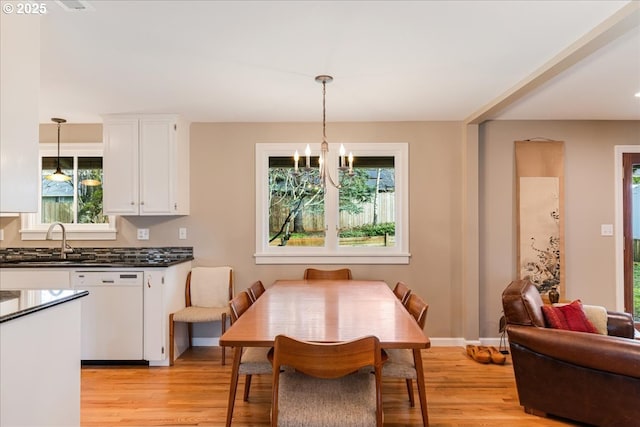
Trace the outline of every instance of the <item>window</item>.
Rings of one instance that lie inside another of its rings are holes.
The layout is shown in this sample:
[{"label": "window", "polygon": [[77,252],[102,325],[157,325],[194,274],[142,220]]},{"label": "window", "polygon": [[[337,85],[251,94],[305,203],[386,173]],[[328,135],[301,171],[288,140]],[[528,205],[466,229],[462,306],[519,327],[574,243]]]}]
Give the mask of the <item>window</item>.
[{"label": "window", "polygon": [[38,213],[22,215],[22,240],[44,240],[49,225],[54,222],[64,222],[68,240],[96,240],[115,239],[115,217],[104,215],[102,209],[102,184],[103,178],[102,155],[102,144],[61,144],[60,165],[62,172],[71,177],[69,181],[51,181],[45,177],[54,172],[58,165],[56,146],[52,144],[40,144],[40,179]]},{"label": "window", "polygon": [[[303,151],[305,145],[285,144],[256,144],[256,262],[260,264],[297,263],[311,264],[316,263],[350,264],[375,262],[393,264],[408,263],[408,147],[406,143],[348,144],[355,157],[352,174],[339,168],[338,150],[340,144],[330,144],[328,162],[333,166],[331,176],[338,179],[340,186],[339,190],[328,184],[325,189],[319,184],[318,153],[310,158],[310,170],[301,167],[298,174],[294,172],[293,151]],[[302,159],[301,166],[307,161]]]}]

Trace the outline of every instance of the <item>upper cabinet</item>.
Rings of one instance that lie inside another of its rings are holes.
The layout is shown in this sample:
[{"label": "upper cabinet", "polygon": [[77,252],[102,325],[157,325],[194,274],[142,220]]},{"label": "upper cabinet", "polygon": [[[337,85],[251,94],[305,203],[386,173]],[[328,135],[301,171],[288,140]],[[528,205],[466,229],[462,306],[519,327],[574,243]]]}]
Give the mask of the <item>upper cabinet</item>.
[{"label": "upper cabinet", "polygon": [[189,215],[189,124],[176,115],[145,115],[141,116],[123,115],[103,116],[104,166],[104,213],[114,215]]},{"label": "upper cabinet", "polygon": [[38,205],[38,156],[39,122],[38,111],[40,83],[40,17],[36,15],[25,15],[0,13],[0,22],[0,100],[0,213],[36,212]]}]

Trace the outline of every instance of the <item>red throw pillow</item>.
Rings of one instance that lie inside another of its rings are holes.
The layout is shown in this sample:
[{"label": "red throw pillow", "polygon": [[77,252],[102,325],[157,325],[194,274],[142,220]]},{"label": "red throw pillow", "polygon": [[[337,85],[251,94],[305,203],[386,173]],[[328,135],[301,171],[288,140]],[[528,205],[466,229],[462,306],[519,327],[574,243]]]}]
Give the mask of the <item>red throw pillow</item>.
[{"label": "red throw pillow", "polygon": [[556,306],[544,305],[542,308],[544,317],[548,327],[557,329],[561,329],[582,332],[597,333],[597,331],[593,324],[588,320],[583,310],[582,305],[580,300],[575,300],[572,303],[560,306]]}]

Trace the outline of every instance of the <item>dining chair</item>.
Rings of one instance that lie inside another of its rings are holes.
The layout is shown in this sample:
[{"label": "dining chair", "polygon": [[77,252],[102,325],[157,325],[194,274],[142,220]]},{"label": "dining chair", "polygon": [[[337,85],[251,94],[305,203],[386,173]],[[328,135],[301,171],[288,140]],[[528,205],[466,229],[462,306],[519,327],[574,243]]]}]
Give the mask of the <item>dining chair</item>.
[{"label": "dining chair", "polygon": [[[412,380],[417,379],[417,374],[415,362],[415,353],[410,349],[384,349],[389,358],[382,368],[382,373],[383,377],[402,378],[406,379],[407,389],[411,408],[415,406],[413,386]],[[405,306],[409,312],[418,324],[421,329],[424,329],[428,308],[429,306],[417,294],[411,294],[408,298]]]},{"label": "dining chair", "polygon": [[[229,394],[229,399],[227,411],[227,425],[231,425],[239,376],[245,374],[245,382],[243,400],[248,401],[252,375],[265,374],[272,374],[272,369],[271,364],[268,358],[269,347],[247,347],[245,348],[240,348],[241,355],[238,365],[234,356],[234,364],[232,368],[232,375]],[[232,326],[245,311],[250,308],[253,303],[250,298],[248,292],[242,291],[229,302],[231,313],[231,320]]]},{"label": "dining chair", "polygon": [[321,270],[313,268],[307,268],[304,273],[304,280],[351,280],[352,278],[351,270],[347,268],[334,270]]},{"label": "dining chair", "polygon": [[271,422],[271,426],[337,426],[344,427],[353,425],[364,426],[382,426],[381,371],[382,359],[380,343],[376,336],[368,336],[344,342],[330,343],[304,342],[285,335],[278,335],[275,339],[273,355],[273,376]]},{"label": "dining chair", "polygon": [[250,298],[251,298],[252,302],[254,302],[265,292],[265,288],[263,284],[259,279],[258,281],[254,282],[248,289],[248,293]]},{"label": "dining chair", "polygon": [[406,303],[412,291],[411,290],[404,282],[400,281],[398,281],[393,290],[394,295],[400,300],[403,305],[406,305]]},{"label": "dining chair", "polygon": [[[233,272],[231,267],[227,266],[221,267],[195,267],[188,273],[185,286],[185,308],[169,315],[169,349],[170,365],[174,365],[174,322],[185,322],[188,326],[188,332],[189,346],[192,346],[192,323],[221,321],[221,336],[226,330],[227,317],[231,312],[228,302],[233,298]],[[221,349],[222,355],[221,365],[225,365],[225,349],[224,345]]]}]

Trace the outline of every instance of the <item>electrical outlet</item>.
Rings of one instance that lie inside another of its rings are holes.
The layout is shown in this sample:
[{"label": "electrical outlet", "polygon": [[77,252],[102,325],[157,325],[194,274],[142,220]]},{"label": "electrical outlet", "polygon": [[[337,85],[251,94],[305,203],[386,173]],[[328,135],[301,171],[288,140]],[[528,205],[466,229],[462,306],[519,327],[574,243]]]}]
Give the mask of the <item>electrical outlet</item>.
[{"label": "electrical outlet", "polygon": [[180,229],[179,227],[179,239],[183,240],[187,239],[187,230],[185,227],[181,227]]},{"label": "electrical outlet", "polygon": [[613,225],[611,224],[601,224],[601,236],[613,236]]},{"label": "electrical outlet", "polygon": [[149,229],[145,228],[139,228],[141,229],[137,229],[137,239],[140,240],[149,240]]}]

